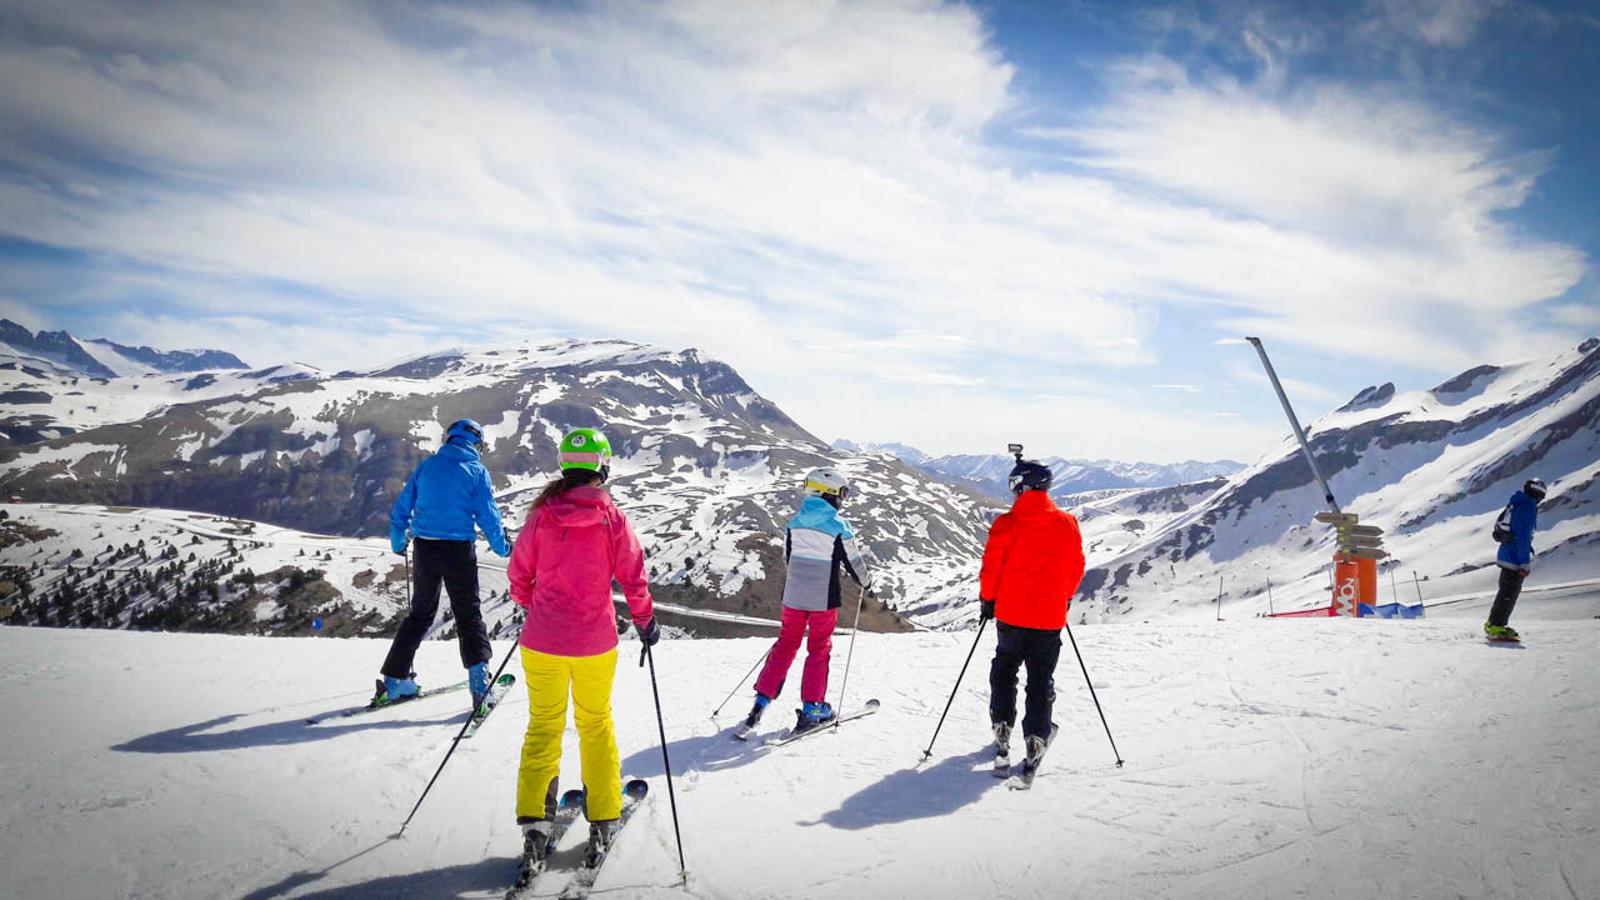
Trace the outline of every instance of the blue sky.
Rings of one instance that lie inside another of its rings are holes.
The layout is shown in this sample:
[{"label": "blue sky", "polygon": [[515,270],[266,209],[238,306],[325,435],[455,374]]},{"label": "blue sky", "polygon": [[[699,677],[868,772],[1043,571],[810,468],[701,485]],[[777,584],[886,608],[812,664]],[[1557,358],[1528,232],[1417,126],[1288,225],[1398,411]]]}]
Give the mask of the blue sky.
[{"label": "blue sky", "polygon": [[1132,459],[1257,458],[1287,431],[1251,352],[1226,339],[1260,333],[1307,419],[1375,382],[1424,389],[1472,365],[1530,358],[1600,333],[1600,91],[1600,17],[1589,4],[1436,0],[1306,3],[904,3],[250,4],[7,3],[0,22],[0,312],[25,324],[166,347],[217,346],[258,364],[295,360],[343,370],[445,346],[558,335],[628,338],[715,354],[820,436],[913,443],[933,452],[988,452],[1016,439],[1051,455]]}]

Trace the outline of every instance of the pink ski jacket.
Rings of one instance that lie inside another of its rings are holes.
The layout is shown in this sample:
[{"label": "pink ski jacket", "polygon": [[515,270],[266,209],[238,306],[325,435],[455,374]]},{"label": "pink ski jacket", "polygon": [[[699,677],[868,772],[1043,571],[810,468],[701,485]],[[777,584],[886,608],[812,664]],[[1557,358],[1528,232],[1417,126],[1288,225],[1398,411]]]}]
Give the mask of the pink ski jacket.
[{"label": "pink ski jacket", "polygon": [[599,655],[619,645],[611,590],[613,578],[622,587],[635,626],[643,626],[653,618],[653,605],[645,572],[643,548],[627,520],[603,488],[589,486],[570,489],[532,511],[513,548],[508,569],[513,601],[527,609],[520,645],[545,654],[575,657]]}]

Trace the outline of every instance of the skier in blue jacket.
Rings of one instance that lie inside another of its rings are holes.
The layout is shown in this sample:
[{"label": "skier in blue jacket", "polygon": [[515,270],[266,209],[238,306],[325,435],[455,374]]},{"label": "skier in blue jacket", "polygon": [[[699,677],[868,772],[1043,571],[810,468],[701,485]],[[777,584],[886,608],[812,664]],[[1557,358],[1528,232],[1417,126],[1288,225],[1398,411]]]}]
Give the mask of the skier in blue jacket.
[{"label": "skier in blue jacket", "polygon": [[1493,639],[1517,641],[1517,632],[1509,627],[1508,622],[1530,569],[1533,556],[1532,537],[1536,528],[1538,503],[1546,496],[1546,486],[1542,480],[1535,478],[1527,481],[1519,492],[1513,494],[1496,524],[1495,535],[1500,542],[1496,563],[1501,569],[1497,594],[1484,629],[1487,636]]},{"label": "skier in blue jacket", "polygon": [[454,616],[463,666],[467,668],[474,710],[488,692],[491,646],[480,608],[475,539],[480,528],[493,551],[502,558],[511,555],[487,472],[479,457],[484,432],[477,422],[464,418],[449,425],[444,446],[414,470],[391,509],[391,547],[396,554],[406,554],[409,533],[415,539],[411,610],[400,626],[382,668],[384,693],[391,702],[417,695],[418,689],[411,669],[417,647],[433,622],[442,587],[447,591]]}]

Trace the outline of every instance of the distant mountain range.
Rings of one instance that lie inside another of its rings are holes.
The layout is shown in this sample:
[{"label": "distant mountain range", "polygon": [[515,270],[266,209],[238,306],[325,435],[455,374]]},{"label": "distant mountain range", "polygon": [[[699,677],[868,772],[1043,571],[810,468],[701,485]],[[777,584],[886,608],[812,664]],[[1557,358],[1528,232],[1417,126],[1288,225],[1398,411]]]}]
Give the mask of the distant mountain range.
[{"label": "distant mountain range", "polygon": [[[664,601],[776,619],[783,575],[782,526],[797,505],[804,472],[821,464],[835,465],[850,477],[855,492],[845,512],[880,563],[873,588],[880,601],[867,601],[863,625],[879,629],[908,628],[905,618],[950,591],[964,591],[974,574],[993,501],[881,455],[842,454],[829,448],[752,389],[731,367],[691,350],[673,351],[622,341],[556,341],[434,353],[375,371],[328,373],[301,367],[87,380],[31,369],[0,370],[0,384],[22,397],[55,435],[0,447],[0,494],[35,501],[193,510],[312,532],[350,536],[386,534],[388,510],[411,468],[439,445],[445,423],[464,416],[485,425],[485,461],[513,528],[556,468],[556,444],[563,432],[577,426],[603,426],[617,451],[611,488],[648,547],[653,588]],[[20,413],[0,406],[0,420]]]},{"label": "distant mountain range", "polygon": [[247,368],[246,364],[233,354],[216,350],[183,350],[163,351],[147,346],[129,346],[102,339],[81,339],[65,331],[34,333],[10,319],[0,319],[0,362],[31,364],[59,374],[75,374],[98,378]]},{"label": "distant mountain range", "polygon": [[[216,572],[230,565],[275,573],[272,590],[241,582],[212,601],[193,568],[209,558],[186,536],[132,562],[137,508],[192,510],[319,534],[382,535],[390,503],[413,465],[438,445],[445,422],[466,415],[486,425],[486,461],[513,526],[555,467],[556,441],[571,426],[603,425],[617,450],[612,489],[648,548],[652,586],[662,601],[701,611],[770,618],[776,615],[783,574],[781,534],[806,469],[825,463],[844,470],[857,490],[844,510],[881,564],[863,619],[866,628],[960,627],[969,622],[987,524],[1006,504],[1004,480],[1012,461],[1006,454],[930,457],[907,445],[825,444],[752,389],[730,366],[691,350],[673,351],[624,341],[549,341],[430,354],[372,371],[329,373],[301,365],[89,378],[66,365],[0,361],[0,497],[107,506],[124,520],[53,512],[0,536],[0,585],[23,569],[42,597],[81,597],[115,589],[119,606],[87,624],[261,622],[246,611],[323,609],[329,594],[289,570],[315,564],[311,557],[208,555]],[[1535,538],[1537,579],[1600,575],[1600,339],[1556,355],[1506,367],[1477,366],[1425,392],[1378,385],[1310,423],[1309,438],[1341,504],[1386,531],[1385,596],[1403,588],[1480,590],[1495,578],[1489,522],[1523,479],[1538,474],[1550,485]],[[1167,465],[1052,459],[1057,493],[1082,522],[1090,566],[1073,608],[1074,620],[1210,616],[1217,594],[1237,615],[1265,611],[1272,582],[1279,607],[1325,602],[1332,531],[1311,521],[1322,502],[1294,440],[1289,438],[1249,467],[1227,461]],[[380,629],[396,611],[394,574],[330,543],[320,552],[331,592],[362,595],[347,606],[349,629]],[[219,609],[167,609],[182,596]],[[29,606],[34,621],[66,621]],[[294,537],[312,554],[322,538]]]},{"label": "distant mountain range", "polygon": [[[1121,488],[1147,488],[1177,486],[1233,474],[1245,468],[1245,464],[1229,460],[1207,462],[1191,461],[1169,464],[1072,459],[1048,457],[1040,460],[1051,467],[1054,477],[1051,494],[1058,497],[1084,492]],[[886,453],[924,471],[972,487],[998,499],[1008,500],[1010,496],[1007,479],[1015,458],[1005,454],[958,454],[935,457],[902,443],[859,443],[841,439],[833,442],[834,448],[863,453]]]}]

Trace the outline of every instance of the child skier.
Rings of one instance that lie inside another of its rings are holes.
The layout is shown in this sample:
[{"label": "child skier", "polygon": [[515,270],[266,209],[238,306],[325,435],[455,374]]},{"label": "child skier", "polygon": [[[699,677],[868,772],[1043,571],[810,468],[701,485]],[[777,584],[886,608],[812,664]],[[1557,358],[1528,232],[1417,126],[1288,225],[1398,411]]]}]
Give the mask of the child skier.
[{"label": "child skier", "polygon": [[463,666],[467,668],[474,711],[488,693],[491,646],[481,613],[475,543],[476,529],[481,529],[493,552],[502,557],[511,555],[487,471],[479,459],[483,430],[474,420],[460,419],[449,425],[443,447],[414,470],[391,509],[391,547],[396,554],[406,554],[409,533],[415,540],[410,612],[400,626],[381,669],[384,677],[380,695],[393,702],[413,697],[419,692],[411,668],[418,645],[431,626],[443,586],[448,594],[455,621]]},{"label": "child skier", "polygon": [[797,712],[796,734],[833,720],[837,714],[826,700],[832,637],[842,600],[840,567],[860,586],[868,576],[866,564],[855,543],[853,530],[837,512],[850,491],[844,476],[829,468],[816,468],[806,476],[802,505],[786,526],[785,541],[786,576],[780,633],[755,684],[756,696],[752,709],[734,735],[742,739],[756,726],[768,704],[779,695],[802,639],[809,633],[801,687],[802,706]]},{"label": "child skier", "polygon": [[1533,553],[1531,539],[1536,529],[1538,504],[1546,495],[1545,483],[1537,478],[1527,480],[1521,490],[1513,495],[1496,523],[1494,534],[1500,543],[1496,564],[1501,568],[1497,594],[1484,627],[1485,634],[1490,640],[1519,641],[1519,634],[1507,624],[1530,570]]},{"label": "child skier", "polygon": [[527,610],[520,642],[529,700],[529,721],[519,767],[516,813],[525,839],[517,887],[526,887],[543,870],[552,832],[569,692],[573,703],[590,831],[586,864],[595,865],[609,847],[622,806],[620,760],[611,715],[611,698],[618,653],[618,636],[611,592],[613,578],[621,586],[641,640],[652,646],[659,640],[640,542],[629,523],[602,486],[607,481],[612,454],[608,439],[595,428],[578,428],[564,437],[559,450],[560,477],[548,483],[532,506],[511,556],[508,573],[513,600]]},{"label": "child skier", "polygon": [[1048,492],[1054,476],[1047,466],[1021,458],[1020,445],[1012,445],[1018,459],[1008,479],[1016,498],[1010,511],[997,518],[990,528],[980,571],[980,616],[996,620],[997,644],[990,675],[990,714],[996,745],[995,775],[1002,777],[1010,773],[1009,740],[1016,718],[1016,691],[1019,668],[1027,666],[1026,707],[1022,723],[1026,754],[1017,786],[1028,787],[1057,728],[1050,718],[1054,697],[1053,675],[1061,648],[1060,633],[1065,624],[1070,600],[1085,572],[1081,535],[1075,518],[1055,505]]}]

